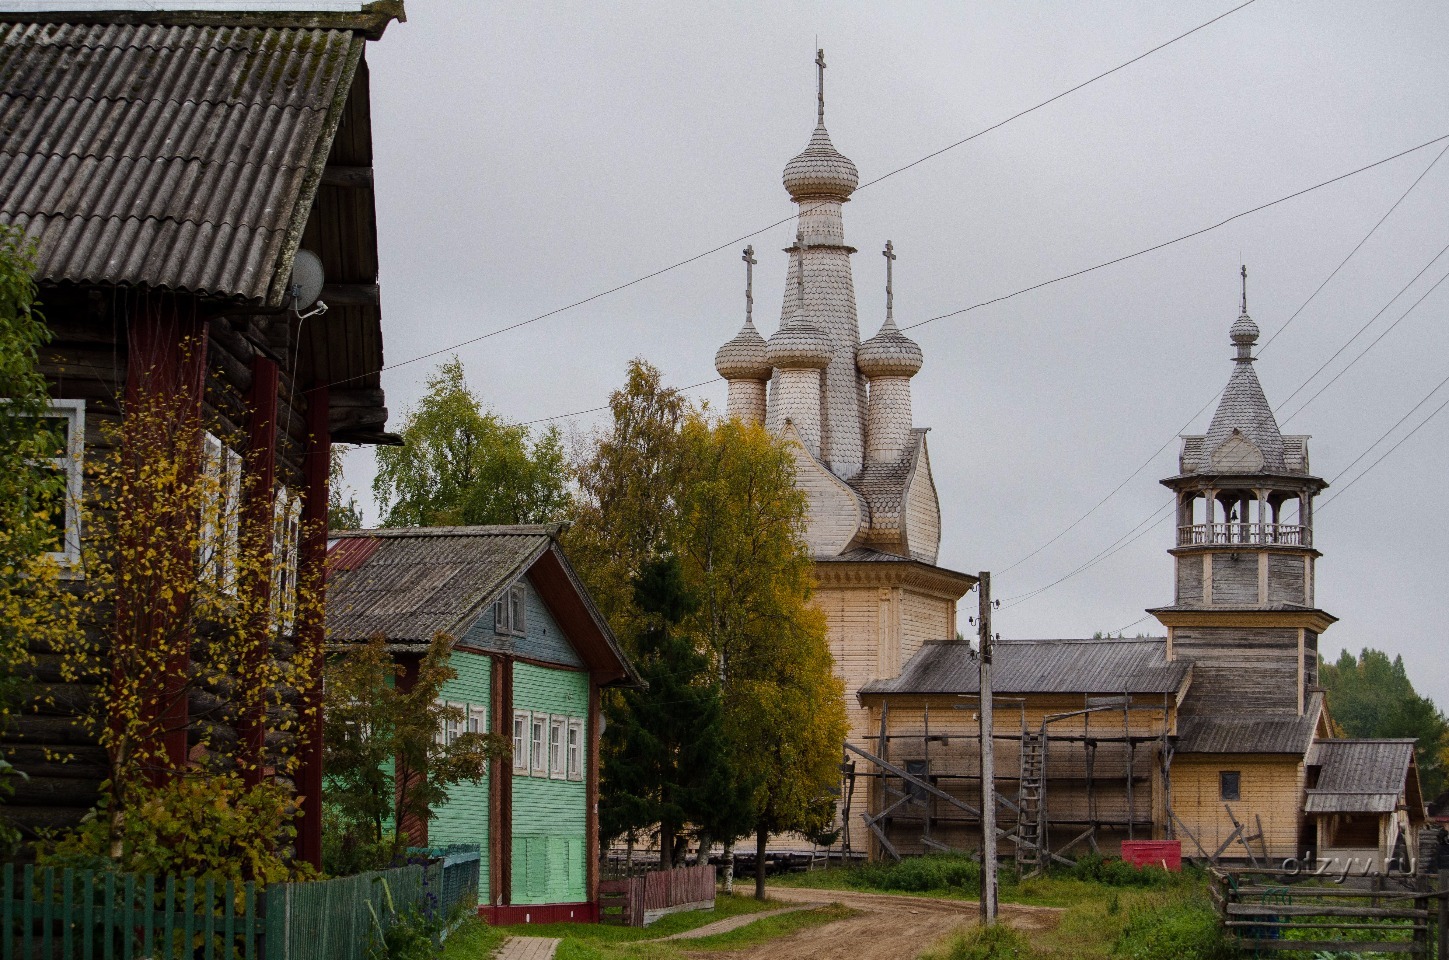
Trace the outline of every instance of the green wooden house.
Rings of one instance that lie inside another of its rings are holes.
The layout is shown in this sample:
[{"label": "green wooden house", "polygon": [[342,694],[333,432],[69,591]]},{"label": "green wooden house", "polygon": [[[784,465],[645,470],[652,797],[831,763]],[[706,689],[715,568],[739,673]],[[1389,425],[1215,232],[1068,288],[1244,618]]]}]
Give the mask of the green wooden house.
[{"label": "green wooden house", "polygon": [[494,923],[597,920],[598,781],[599,695],[603,687],[638,684],[638,678],[558,545],[562,525],[388,529],[335,533],[328,556],[327,642],[335,647],[383,636],[402,664],[402,683],[432,637],[441,632],[455,639],[450,664],[458,675],[444,686],[443,699],[462,708],[461,727],[440,732],[445,738],[464,731],[511,733],[514,752],[509,770],[493,765],[481,783],[456,785],[419,842],[434,845],[479,843],[484,855],[480,878],[480,913]]}]

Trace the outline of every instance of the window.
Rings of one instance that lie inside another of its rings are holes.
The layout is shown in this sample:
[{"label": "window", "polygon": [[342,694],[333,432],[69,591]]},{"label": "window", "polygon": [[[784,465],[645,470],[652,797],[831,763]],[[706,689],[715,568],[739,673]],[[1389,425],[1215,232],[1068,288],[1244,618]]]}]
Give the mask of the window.
[{"label": "window", "polygon": [[[453,744],[462,730],[464,721],[455,715],[444,719],[438,734],[439,743],[445,746]],[[443,706],[467,711],[464,704],[443,702]]]},{"label": "window", "polygon": [[466,717],[466,733],[481,735],[488,733],[487,710],[480,706],[468,706]]},{"label": "window", "polygon": [[583,743],[584,725],[582,720],[573,719],[568,722],[567,739],[567,778],[571,780],[583,780]]},{"label": "window", "polygon": [[545,753],[545,742],[547,719],[547,715],[532,715],[530,727],[531,732],[530,737],[531,772],[535,775],[547,775],[547,757]]},{"label": "window", "polygon": [[501,635],[514,635],[521,636],[526,633],[526,622],[525,603],[526,589],[522,583],[515,583],[494,604],[495,633]]},{"label": "window", "polygon": [[51,456],[38,464],[55,477],[55,486],[36,507],[51,518],[54,534],[48,556],[63,566],[78,569],[80,561],[81,524],[79,507],[82,494],[84,428],[84,400],[51,400],[49,412],[43,416],[46,426],[57,434],[57,442]]},{"label": "window", "polygon": [[549,768],[549,776],[554,779],[564,779],[567,775],[565,764],[565,742],[567,734],[567,719],[563,717],[554,717],[550,719],[548,752]]},{"label": "window", "polygon": [[526,711],[515,711],[513,717],[513,769],[516,773],[527,774],[529,768],[528,731],[530,720],[530,714]]},{"label": "window", "polygon": [[240,499],[242,476],[242,457],[222,444],[220,439],[208,432],[204,437],[202,492],[203,498],[198,560],[198,578],[232,595],[236,594],[239,547]]},{"label": "window", "polygon": [[1224,801],[1240,801],[1240,771],[1220,771],[1220,799]]},{"label": "window", "polygon": [[285,634],[291,632],[295,623],[298,562],[300,549],[301,497],[290,494],[284,485],[278,491],[274,500],[273,521],[272,585],[271,604],[273,625]]}]

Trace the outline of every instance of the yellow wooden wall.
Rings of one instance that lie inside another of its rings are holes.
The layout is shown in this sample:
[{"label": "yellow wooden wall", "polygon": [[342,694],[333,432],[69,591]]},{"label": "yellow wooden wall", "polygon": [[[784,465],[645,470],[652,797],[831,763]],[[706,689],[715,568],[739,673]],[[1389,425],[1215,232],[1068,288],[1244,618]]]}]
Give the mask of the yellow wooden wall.
[{"label": "yellow wooden wall", "polygon": [[[1259,832],[1256,818],[1261,818],[1269,859],[1278,860],[1303,855],[1298,849],[1304,791],[1304,768],[1299,756],[1204,755],[1178,755],[1171,765],[1171,800],[1174,811],[1210,855],[1232,834],[1234,827],[1221,798],[1219,772],[1237,770],[1240,774],[1240,801],[1226,803],[1249,835]],[[1246,858],[1243,846],[1236,842],[1223,853],[1223,857]],[[1184,855],[1200,856],[1191,839],[1182,835]],[[1254,841],[1254,856],[1263,857],[1263,844]]]}]

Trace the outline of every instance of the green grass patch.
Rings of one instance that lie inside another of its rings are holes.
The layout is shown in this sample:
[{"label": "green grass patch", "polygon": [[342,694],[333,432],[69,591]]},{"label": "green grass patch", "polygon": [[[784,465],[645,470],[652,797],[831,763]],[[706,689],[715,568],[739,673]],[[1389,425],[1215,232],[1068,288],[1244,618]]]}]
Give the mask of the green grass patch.
[{"label": "green grass patch", "polygon": [[[540,932],[534,929],[533,935],[564,936],[556,954],[556,960],[682,960],[693,953],[744,949],[774,940],[807,928],[855,915],[857,911],[834,904],[810,909],[766,916],[735,930],[706,937],[669,941],[641,938],[655,938],[682,931],[661,929],[667,917],[647,928],[632,930],[636,937],[625,939],[598,935],[598,928],[575,927],[573,931]],[[725,918],[705,912],[705,923]],[[779,904],[764,904],[765,909],[777,908]]]},{"label": "green grass patch", "polygon": [[490,957],[509,935],[498,928],[493,927],[474,915],[466,919],[452,932],[444,943],[443,960],[471,960],[477,958]]},{"label": "green grass patch", "polygon": [[680,946],[693,950],[729,950],[745,948],[790,935],[800,930],[860,915],[858,911],[840,904],[829,904],[818,907],[767,916],[732,931],[696,939],[674,942]]}]

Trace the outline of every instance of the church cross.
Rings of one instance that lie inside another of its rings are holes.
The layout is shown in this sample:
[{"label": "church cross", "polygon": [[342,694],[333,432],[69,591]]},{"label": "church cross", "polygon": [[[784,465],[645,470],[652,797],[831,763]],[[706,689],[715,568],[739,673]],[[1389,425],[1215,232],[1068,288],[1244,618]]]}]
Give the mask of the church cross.
[{"label": "church cross", "polygon": [[893,261],[897,258],[893,251],[893,243],[887,239],[883,253],[887,261],[886,286],[886,311],[887,323],[892,319],[893,311],[893,287],[892,283],[893,273]]},{"label": "church cross", "polygon": [[1246,265],[1244,264],[1241,269],[1242,283],[1242,297],[1241,314],[1247,315],[1246,292],[1246,286],[1247,274]]},{"label": "church cross", "polygon": [[752,307],[753,303],[752,288],[752,281],[753,267],[757,262],[754,257],[753,245],[744,248],[742,259],[747,267],[746,310],[746,324],[752,323]]},{"label": "church cross", "polygon": [[814,62],[817,64],[818,86],[818,121],[823,124],[824,110],[824,73],[826,66],[824,51],[822,47],[817,50],[817,56]]}]

